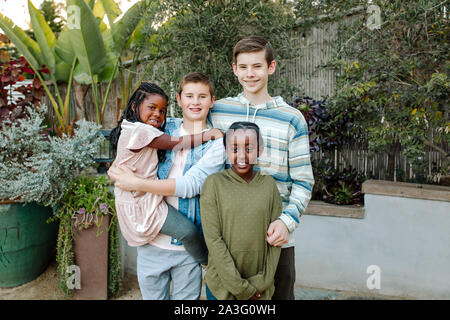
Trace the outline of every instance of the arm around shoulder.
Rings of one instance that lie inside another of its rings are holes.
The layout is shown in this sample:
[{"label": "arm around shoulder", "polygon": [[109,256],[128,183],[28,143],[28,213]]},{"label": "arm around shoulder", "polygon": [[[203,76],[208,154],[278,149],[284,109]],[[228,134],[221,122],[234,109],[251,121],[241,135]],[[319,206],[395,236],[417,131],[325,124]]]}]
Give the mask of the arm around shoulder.
[{"label": "arm around shoulder", "polygon": [[213,173],[223,171],[226,157],[222,138],[211,141],[211,145],[199,161],[190,168],[183,176],[176,178],[175,196],[185,198],[190,198],[199,194],[207,177]]}]

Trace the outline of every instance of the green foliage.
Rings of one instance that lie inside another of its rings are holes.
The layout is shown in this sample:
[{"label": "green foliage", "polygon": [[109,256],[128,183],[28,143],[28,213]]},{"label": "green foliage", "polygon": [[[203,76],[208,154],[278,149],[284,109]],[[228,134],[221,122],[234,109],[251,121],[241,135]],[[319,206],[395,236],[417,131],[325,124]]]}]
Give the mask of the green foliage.
[{"label": "green foliage", "polygon": [[84,174],[77,177],[66,191],[57,209],[54,219],[60,219],[60,228],[58,236],[57,253],[58,271],[60,275],[59,287],[69,296],[74,291],[67,288],[67,267],[74,264],[74,255],[72,245],[74,230],[81,230],[96,226],[98,231],[97,236],[100,235],[100,228],[103,224],[103,217],[108,214],[111,215],[110,223],[107,228],[109,240],[108,265],[108,295],[111,297],[115,296],[120,292],[121,286],[121,271],[120,248],[117,216],[115,209],[114,195],[112,191],[112,185],[109,179],[102,175],[98,176],[89,176]]},{"label": "green foliage", "polygon": [[[110,192],[111,182],[104,176],[100,176],[93,178],[87,175],[82,175],[74,179],[61,200],[61,204],[58,208],[56,215],[57,217],[61,217],[63,215],[68,215],[72,216],[77,213],[87,213],[101,217],[106,214],[111,214],[115,213],[114,195]],[[84,221],[76,224],[81,228],[85,226],[90,227],[91,225],[88,221]]]},{"label": "green foliage", "polygon": [[[80,83],[92,85],[92,89],[97,115],[97,123],[102,125],[104,111],[112,80],[117,77],[117,70],[122,51],[126,48],[128,39],[132,34],[151,2],[150,0],[141,0],[130,8],[119,21],[112,23],[113,19],[119,16],[117,4],[110,0],[100,0],[87,2],[83,0],[67,0],[68,20],[66,26],[56,35],[42,13],[29,0],[28,5],[34,38],[31,37],[8,18],[0,14],[0,27],[29,63],[41,82],[49,99],[57,118],[57,129],[60,135],[72,133],[69,105],[70,101],[69,97],[73,77]],[[109,84],[102,103],[100,99],[98,84],[109,80]],[[64,102],[57,85],[58,81],[68,82],[67,93]],[[105,13],[110,21],[110,29],[102,21]],[[53,96],[47,85],[47,79],[51,82],[55,91]],[[47,74],[40,72],[42,64],[47,67]]]},{"label": "green foliage", "polygon": [[108,273],[108,297],[115,297],[119,295],[121,291],[122,287],[122,264],[121,260],[120,249],[119,230],[118,221],[115,215],[111,221],[109,232],[109,250]]},{"label": "green foliage", "polygon": [[318,200],[322,200],[326,202],[341,205],[361,205],[364,200],[363,195],[361,192],[363,182],[368,179],[350,166],[341,171],[335,167],[333,160],[329,158],[322,158],[321,160],[312,162],[315,179],[315,182],[313,192],[313,199]]},{"label": "green foliage", "polygon": [[69,297],[74,291],[67,287],[68,274],[67,273],[68,267],[75,264],[74,259],[73,245],[71,220],[71,216],[65,215],[60,217],[59,229],[58,233],[57,244],[57,252],[56,256],[57,266],[57,272],[59,273],[60,277],[58,284],[59,288]]},{"label": "green foliage", "polygon": [[[294,22],[294,18],[290,11],[289,7],[278,2],[254,0],[244,1],[235,0],[225,1],[168,0],[161,1],[159,13],[156,20],[150,23],[161,25],[147,43],[147,52],[155,59],[165,58],[155,72],[155,79],[159,80],[164,88],[175,91],[181,77],[189,72],[196,71],[205,73],[211,77],[215,85],[215,96],[219,98],[235,95],[241,91],[240,86],[233,73],[232,66],[233,61],[232,50],[237,41],[246,36],[254,34],[266,37],[272,44],[276,52],[275,58],[280,61],[296,54],[292,47],[289,32]],[[287,93],[289,88],[288,84],[273,80],[269,85],[272,94]],[[291,98],[294,94],[290,91],[290,96],[285,98]]]},{"label": "green foliage", "polygon": [[[371,2],[380,8],[381,28],[371,30],[366,24],[375,14],[367,11],[367,1],[341,1],[322,1],[317,5],[305,4],[306,0],[297,4],[297,12],[307,14],[313,11],[317,14],[328,14],[327,21],[339,21],[338,40],[335,44],[334,56],[330,66],[336,69],[338,76],[334,94],[328,101],[332,112],[337,115],[335,121],[349,115],[354,125],[345,133],[368,141],[370,150],[375,153],[385,149],[389,155],[388,170],[392,179],[394,174],[393,155],[396,150],[402,150],[416,173],[422,172],[425,160],[424,153],[426,148],[441,153],[445,160],[440,170],[442,174],[449,174],[449,159],[448,144],[450,140],[449,103],[450,84],[449,77],[450,40],[450,28],[448,10],[448,1],[434,0],[395,1],[375,0]],[[342,14],[359,5],[362,9],[350,19],[342,19]],[[447,6],[447,15],[444,14],[444,6]]]},{"label": "green foliage", "polygon": [[39,8],[44,18],[47,22],[52,31],[57,35],[62,30],[65,20],[61,15],[62,3],[57,4],[52,0],[44,0],[41,4]]},{"label": "green foliage", "polygon": [[8,120],[3,121],[3,129],[0,134],[0,185],[0,199],[20,200],[22,202],[37,202],[46,206],[54,206],[59,202],[72,181],[80,171],[94,163],[93,158],[97,153],[104,138],[99,132],[99,125],[83,120],[78,121],[73,136],[64,135],[60,137],[46,135],[46,127],[44,123],[47,107],[43,106],[37,110],[30,108],[26,109],[29,117],[18,119],[13,123]]}]

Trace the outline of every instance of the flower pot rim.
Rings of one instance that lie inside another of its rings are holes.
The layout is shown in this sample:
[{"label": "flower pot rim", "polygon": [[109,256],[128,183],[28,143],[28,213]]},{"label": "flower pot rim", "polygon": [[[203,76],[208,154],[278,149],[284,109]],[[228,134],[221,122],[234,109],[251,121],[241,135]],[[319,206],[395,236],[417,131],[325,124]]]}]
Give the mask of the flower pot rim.
[{"label": "flower pot rim", "polygon": [[15,200],[3,199],[5,200],[0,200],[0,204],[18,204],[25,203],[20,201],[21,200]]}]

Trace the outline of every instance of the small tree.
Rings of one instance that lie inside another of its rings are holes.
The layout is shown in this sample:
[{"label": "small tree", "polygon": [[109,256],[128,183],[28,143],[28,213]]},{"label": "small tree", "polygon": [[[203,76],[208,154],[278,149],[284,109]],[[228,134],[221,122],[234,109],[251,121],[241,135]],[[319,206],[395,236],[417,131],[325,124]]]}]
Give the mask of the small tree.
[{"label": "small tree", "polygon": [[61,15],[61,11],[63,4],[61,3],[57,4],[52,0],[44,0],[41,4],[39,8],[44,18],[48,23],[49,26],[55,35],[59,34],[64,26],[65,20]]},{"label": "small tree", "polygon": [[[246,36],[254,34],[266,37],[272,44],[277,54],[276,59],[282,59],[297,54],[290,45],[291,41],[290,31],[294,22],[294,17],[288,6],[284,5],[279,2],[254,0],[246,1],[231,0],[229,1],[167,0],[161,2],[159,15],[160,19],[151,23],[157,22],[161,25],[149,39],[147,46],[149,55],[158,58],[163,57],[167,58],[156,73],[155,78],[162,81],[161,85],[166,88],[175,87],[183,75],[192,71],[204,72],[211,77],[216,86],[215,94],[217,98],[234,95],[240,92],[240,87],[232,71],[232,50],[237,41]],[[279,80],[272,82],[270,86],[274,94],[286,93],[287,85]],[[294,95],[291,89],[290,94],[291,99]]]},{"label": "small tree", "polygon": [[[350,0],[331,1],[323,0],[316,5],[309,3],[299,2],[296,13],[328,14],[328,20],[339,21],[338,38],[335,47],[335,54],[331,64],[337,71],[337,83],[334,95],[328,100],[333,113],[337,115],[335,122],[346,116],[350,116],[354,124],[346,133],[352,135],[361,136],[368,140],[369,149],[374,152],[386,150],[389,157],[387,169],[392,180],[394,176],[394,153],[401,148],[417,175],[423,174],[423,166],[427,164],[424,157],[426,148],[439,152],[445,160],[439,171],[444,174],[449,172],[449,161],[448,144],[450,140],[449,104],[450,83],[449,74],[450,62],[448,1],[436,0],[423,1],[375,0],[370,2]],[[343,14],[358,7],[360,14],[350,19],[342,19]]]}]

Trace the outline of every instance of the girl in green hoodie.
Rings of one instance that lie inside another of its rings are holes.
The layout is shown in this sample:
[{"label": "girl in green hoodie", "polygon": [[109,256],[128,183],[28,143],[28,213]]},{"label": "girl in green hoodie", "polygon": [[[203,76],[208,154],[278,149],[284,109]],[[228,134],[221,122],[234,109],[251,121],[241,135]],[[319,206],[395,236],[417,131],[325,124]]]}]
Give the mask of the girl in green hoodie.
[{"label": "girl in green hoodie", "polygon": [[205,239],[209,251],[208,260],[208,265],[205,278],[207,298],[226,300],[271,299],[274,289],[274,277],[278,262],[281,248],[269,245],[267,241],[267,231],[270,224],[279,217],[282,211],[281,197],[274,179],[268,175],[263,175],[252,169],[263,149],[263,143],[259,128],[256,124],[248,122],[235,122],[228,129],[224,141],[228,161],[231,165],[230,169],[210,175],[206,180],[202,188],[200,199],[200,206],[201,218]]}]

